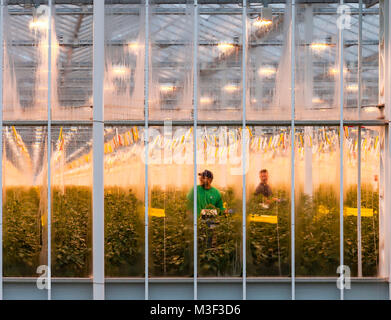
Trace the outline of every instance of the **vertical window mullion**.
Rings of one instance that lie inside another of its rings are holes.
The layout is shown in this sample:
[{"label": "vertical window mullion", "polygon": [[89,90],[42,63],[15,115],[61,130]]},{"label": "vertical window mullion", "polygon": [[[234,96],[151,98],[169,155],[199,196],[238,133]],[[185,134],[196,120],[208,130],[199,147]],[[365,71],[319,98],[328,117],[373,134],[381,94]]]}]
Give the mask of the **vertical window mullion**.
[{"label": "vertical window mullion", "polygon": [[295,294],[295,229],[295,19],[296,12],[295,7],[295,0],[292,0],[291,7],[291,38],[290,36],[291,43],[291,74],[291,299],[294,300],[296,299]]},{"label": "vertical window mullion", "polygon": [[[343,160],[344,126],[343,114],[344,100],[344,82],[343,78],[344,60],[344,49],[343,26],[339,26],[339,76],[340,86],[339,90],[340,98],[339,102],[340,112],[339,136],[340,140],[340,216],[340,270],[341,274],[340,279],[341,283],[340,290],[340,299],[343,300],[344,298],[344,290],[343,286],[344,282],[344,273],[343,269],[344,261],[344,254],[343,250],[344,246],[343,241],[344,241],[343,218],[343,209],[344,205],[343,196]],[[340,0],[340,5],[344,5],[344,0]]]},{"label": "vertical window mullion", "polygon": [[149,191],[148,180],[148,168],[149,142],[149,136],[148,132],[149,122],[149,0],[145,0],[145,73],[144,77],[145,84],[144,113],[145,121],[144,126],[144,135],[145,157],[145,201],[144,205],[145,209],[145,272],[145,300],[149,300],[149,248],[148,244],[149,232],[149,215],[148,211],[149,205],[148,189]]},{"label": "vertical window mullion", "polygon": [[94,1],[93,6],[93,107],[93,200],[93,296],[94,300],[104,300],[104,177],[104,105],[104,83],[104,37],[105,25],[104,20],[105,16],[104,11],[104,1]]},{"label": "vertical window mullion", "polygon": [[247,297],[246,293],[247,291],[246,284],[246,218],[246,172],[247,168],[246,163],[246,156],[247,136],[248,138],[246,127],[246,78],[247,70],[246,71],[247,54],[247,1],[243,0],[242,21],[242,170],[243,168],[242,177],[242,243],[243,248],[242,277],[243,290],[242,297],[245,301]]},{"label": "vertical window mullion", "polygon": [[193,21],[194,25],[193,26],[193,103],[194,107],[193,116],[193,163],[194,167],[193,176],[193,190],[194,188],[193,197],[193,222],[194,226],[193,231],[193,278],[193,290],[194,300],[198,300],[198,287],[197,283],[198,271],[197,267],[198,265],[198,240],[197,234],[198,228],[197,201],[197,131],[198,109],[198,0],[194,0]]},{"label": "vertical window mullion", "polygon": [[48,166],[47,185],[48,183],[47,192],[47,201],[48,205],[47,210],[47,224],[48,228],[47,233],[47,246],[48,250],[47,255],[47,262],[48,266],[47,277],[48,300],[51,300],[51,210],[51,206],[52,202],[51,195],[51,128],[52,114],[51,110],[52,106],[51,100],[52,96],[52,59],[51,55],[52,41],[52,0],[49,0],[48,3],[48,65],[48,82],[47,103],[48,107],[47,113],[48,121],[47,156]]}]

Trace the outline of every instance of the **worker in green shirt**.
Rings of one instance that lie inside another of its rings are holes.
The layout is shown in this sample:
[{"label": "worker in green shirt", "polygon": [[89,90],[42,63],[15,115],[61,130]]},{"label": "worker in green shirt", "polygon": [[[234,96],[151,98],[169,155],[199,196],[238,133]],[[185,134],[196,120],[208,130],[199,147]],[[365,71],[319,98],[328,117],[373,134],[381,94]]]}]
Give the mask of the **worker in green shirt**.
[{"label": "worker in green shirt", "polygon": [[[218,213],[228,213],[228,209],[224,208],[220,192],[215,188],[211,186],[213,180],[213,176],[212,172],[208,170],[204,170],[203,172],[199,173],[200,185],[197,186],[197,213],[198,219],[202,214],[202,217],[205,221],[208,227],[207,240],[207,248],[214,248],[216,243],[216,235],[214,229],[218,223],[214,218]],[[193,207],[194,192],[194,188],[192,188],[187,196],[188,202]],[[193,208],[189,208],[190,210]]]},{"label": "worker in green shirt", "polygon": [[[208,170],[204,170],[203,172],[199,173],[200,185],[197,186],[197,212],[198,218],[200,217],[202,210],[206,209],[215,208],[220,210],[220,213],[226,213],[228,212],[226,208],[224,208],[220,192],[215,188],[211,186],[213,179],[213,173]],[[192,188],[188,194],[187,199],[189,200],[189,204],[193,204],[194,192],[194,188]]]}]

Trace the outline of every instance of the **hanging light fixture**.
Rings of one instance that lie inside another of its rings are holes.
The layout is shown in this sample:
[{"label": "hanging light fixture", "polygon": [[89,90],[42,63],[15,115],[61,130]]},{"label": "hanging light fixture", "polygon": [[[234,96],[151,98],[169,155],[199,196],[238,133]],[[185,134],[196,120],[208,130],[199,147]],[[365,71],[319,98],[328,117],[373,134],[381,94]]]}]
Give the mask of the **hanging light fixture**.
[{"label": "hanging light fixture", "polygon": [[268,26],[272,25],[272,8],[267,7],[263,7],[262,9],[261,7],[261,13],[258,17],[253,24],[257,27],[260,28],[268,27]]}]

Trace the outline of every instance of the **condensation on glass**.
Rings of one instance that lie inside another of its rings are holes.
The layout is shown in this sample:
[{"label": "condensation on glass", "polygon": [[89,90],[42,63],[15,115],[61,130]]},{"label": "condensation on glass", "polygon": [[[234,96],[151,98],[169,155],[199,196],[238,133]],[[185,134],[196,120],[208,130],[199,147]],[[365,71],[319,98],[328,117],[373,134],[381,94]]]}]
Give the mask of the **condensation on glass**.
[{"label": "condensation on glass", "polygon": [[143,5],[131,4],[113,4],[112,1],[105,1],[105,19],[106,23],[105,34],[106,45],[105,50],[104,109],[105,120],[140,120],[144,118],[144,78],[145,74],[144,70],[145,50],[145,10]]},{"label": "condensation on glass", "polygon": [[197,191],[197,200],[198,232],[198,275],[208,277],[240,276],[242,268],[242,234],[241,230],[242,212],[242,174],[243,170],[242,143],[243,130],[239,127],[223,126],[202,126],[197,129],[197,172],[201,173],[207,170],[211,172],[213,176],[210,187],[215,188],[213,193],[202,192],[204,188],[201,180],[197,183],[200,187]]},{"label": "condensation on glass", "polygon": [[53,126],[51,133],[51,152],[52,156],[51,171],[51,241],[52,277],[89,277],[92,272],[92,149],[92,126]]},{"label": "condensation on glass", "polygon": [[149,127],[149,133],[148,186],[149,212],[149,275],[153,277],[176,276],[192,276],[193,272],[193,209],[191,193],[193,186],[193,127],[173,127],[168,124],[164,127]]},{"label": "condensation on glass", "polygon": [[3,276],[8,277],[37,277],[37,268],[41,265],[47,265],[47,252],[48,248],[47,229],[47,151],[47,127],[5,126],[2,133],[3,145],[3,232]]},{"label": "condensation on glass", "polygon": [[291,212],[290,195],[291,191],[290,178],[291,133],[289,127],[257,127],[250,127],[248,162],[249,168],[246,176],[247,212],[247,273],[248,277],[271,276],[290,276],[290,228]]},{"label": "condensation on glass", "polygon": [[144,132],[143,127],[135,126],[105,126],[104,141],[104,178],[105,234],[105,274],[109,277],[140,277],[144,275],[144,191],[145,182],[144,169],[145,165],[144,140]]},{"label": "condensation on glass", "polygon": [[[220,5],[203,4],[199,5],[198,46],[198,118],[202,120],[238,120],[242,119],[242,48],[243,44],[242,37],[242,10],[240,5],[236,4]],[[211,10],[215,11],[219,14],[207,14]],[[232,12],[229,14],[223,13],[228,10]]]},{"label": "condensation on glass", "polygon": [[321,127],[297,127],[295,131],[295,262],[296,276],[335,276],[340,263],[339,240],[339,224],[340,214],[339,205],[340,189],[339,185],[340,171],[340,160],[339,127],[319,126]]}]

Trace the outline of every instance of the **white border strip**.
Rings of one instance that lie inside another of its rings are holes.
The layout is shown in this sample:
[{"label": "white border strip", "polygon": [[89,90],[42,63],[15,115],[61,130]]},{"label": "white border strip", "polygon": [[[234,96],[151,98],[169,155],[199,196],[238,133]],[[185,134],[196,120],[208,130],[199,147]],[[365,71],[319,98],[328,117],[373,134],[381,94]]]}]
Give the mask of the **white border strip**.
[{"label": "white border strip", "polygon": [[292,0],[291,9],[291,299],[294,300],[296,299],[295,280],[295,50],[296,52],[295,41],[296,5],[295,0]]},{"label": "white border strip", "polygon": [[94,1],[93,10],[93,99],[94,103],[93,114],[93,296],[94,300],[103,300],[105,296],[104,287],[104,175],[104,102],[104,59],[105,25],[104,21],[105,15],[105,6],[104,1]]},{"label": "white border strip", "polygon": [[243,290],[242,297],[244,301],[247,297],[246,276],[247,278],[246,267],[247,260],[246,253],[246,186],[246,168],[247,170],[246,153],[247,137],[248,137],[246,129],[246,105],[247,97],[246,93],[247,89],[246,83],[247,65],[247,1],[243,0],[242,23],[242,112],[243,110],[242,119],[242,170],[243,168],[242,177],[242,239],[243,253],[242,272]]}]

